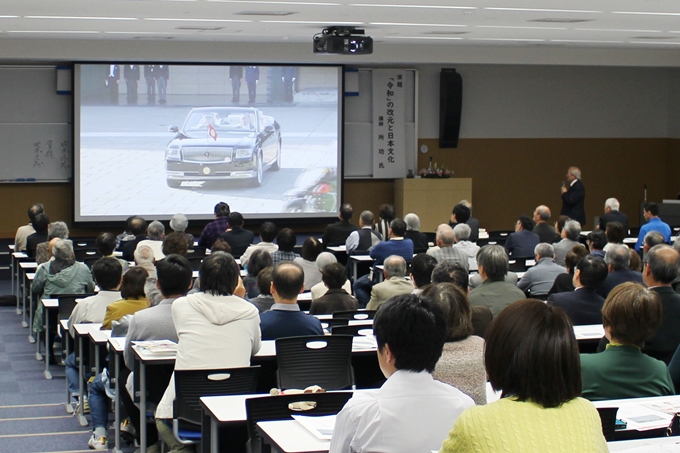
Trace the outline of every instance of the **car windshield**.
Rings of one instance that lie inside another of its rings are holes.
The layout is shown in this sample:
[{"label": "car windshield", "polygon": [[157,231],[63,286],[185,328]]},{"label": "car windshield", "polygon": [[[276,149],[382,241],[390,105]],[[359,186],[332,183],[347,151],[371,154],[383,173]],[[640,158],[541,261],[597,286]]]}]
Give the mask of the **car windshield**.
[{"label": "car windshield", "polygon": [[250,133],[254,131],[256,122],[254,113],[250,112],[201,111],[193,111],[184,124],[184,131],[189,133],[200,132],[210,132],[211,127],[216,131],[221,131]]}]

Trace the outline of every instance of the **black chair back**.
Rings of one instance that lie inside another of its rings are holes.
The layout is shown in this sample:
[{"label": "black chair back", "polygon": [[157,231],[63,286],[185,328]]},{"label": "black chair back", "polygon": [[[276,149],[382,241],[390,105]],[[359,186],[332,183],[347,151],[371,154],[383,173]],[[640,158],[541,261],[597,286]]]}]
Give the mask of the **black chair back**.
[{"label": "black chair back", "polygon": [[58,314],[58,320],[67,319],[69,318],[73,310],[77,304],[75,299],[82,299],[94,295],[94,293],[88,294],[61,294],[53,296],[58,299],[59,303]]},{"label": "black chair back", "polygon": [[359,320],[367,320],[374,319],[376,311],[374,310],[351,310],[347,311],[339,311],[333,313],[333,318],[336,319]]},{"label": "black chair back", "polygon": [[599,414],[601,419],[603,435],[607,441],[613,441],[615,436],[615,424],[618,407],[612,408],[597,408]]},{"label": "black chair back", "polygon": [[372,335],[372,324],[368,324],[364,325],[349,325],[331,326],[331,335],[343,335],[362,336],[366,334],[360,332],[370,331],[369,335]]}]

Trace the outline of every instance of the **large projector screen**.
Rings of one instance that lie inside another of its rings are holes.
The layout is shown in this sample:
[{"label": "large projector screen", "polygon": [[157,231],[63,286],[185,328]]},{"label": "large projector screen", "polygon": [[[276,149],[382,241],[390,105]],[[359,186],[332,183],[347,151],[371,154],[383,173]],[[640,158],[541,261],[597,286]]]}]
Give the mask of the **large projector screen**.
[{"label": "large projector screen", "polygon": [[340,200],[342,177],[341,173],[342,70],[340,66],[267,66],[98,64],[75,64],[74,93],[74,213],[76,222],[121,221],[134,214],[151,219],[165,220],[177,213],[184,213],[191,219],[211,219],[215,203],[223,201],[247,219],[321,218],[336,217]]}]

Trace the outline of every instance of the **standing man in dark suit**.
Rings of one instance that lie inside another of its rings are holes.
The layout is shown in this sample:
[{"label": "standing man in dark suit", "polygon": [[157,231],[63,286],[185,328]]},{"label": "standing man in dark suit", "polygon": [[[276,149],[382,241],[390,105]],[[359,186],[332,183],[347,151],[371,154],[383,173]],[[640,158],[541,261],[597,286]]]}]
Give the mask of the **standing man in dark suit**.
[{"label": "standing man in dark suit", "polygon": [[349,220],[353,217],[353,207],[349,204],[346,203],[341,206],[339,213],[339,221],[332,224],[328,225],[322,237],[323,246],[326,250],[330,246],[334,246],[345,245],[348,237],[353,231],[360,230],[357,226],[350,224]]},{"label": "standing man in dark suit", "polygon": [[608,198],[605,202],[604,213],[599,219],[599,223],[598,228],[606,232],[606,227],[607,223],[614,222],[618,222],[622,224],[627,233],[629,229],[628,217],[627,215],[619,211],[620,203],[616,198]]},{"label": "standing man in dark suit", "polygon": [[[470,226],[471,232],[470,236],[468,240],[471,242],[476,243],[479,238],[479,233],[480,223],[477,218],[472,217],[472,204],[468,200],[464,199],[459,202],[459,205],[463,205],[468,208],[470,212],[470,216],[465,223]],[[453,228],[456,226],[454,225],[451,227]]]},{"label": "standing man in dark suit", "polygon": [[123,74],[126,82],[126,99],[128,105],[137,105],[138,93],[138,82],[140,78],[140,70],[139,65],[125,65]]},{"label": "standing man in dark suit", "polygon": [[259,78],[259,66],[246,66],[245,71],[245,77],[248,89],[249,103],[254,105],[256,102],[256,93],[257,85]]},{"label": "standing man in dark suit", "polygon": [[527,216],[520,216],[516,222],[515,233],[511,233],[508,237],[505,246],[508,253],[511,258],[534,258],[534,249],[540,242],[539,236],[532,232],[534,226],[532,220]]},{"label": "standing man in dark suit", "polygon": [[156,65],[144,65],[144,76],[146,84],[147,90],[147,105],[155,105],[156,99]]},{"label": "standing man in dark suit", "polygon": [[157,85],[157,89],[159,100],[159,104],[165,105],[167,101],[167,82],[169,78],[169,69],[168,65],[157,65],[155,69],[155,73]]},{"label": "standing man in dark suit", "polygon": [[106,85],[108,89],[109,93],[109,100],[112,105],[118,105],[118,97],[119,93],[118,86],[118,81],[120,77],[120,65],[109,65],[109,71],[107,75],[106,81]]},{"label": "standing man in dark suit", "polygon": [[555,228],[547,223],[551,216],[551,212],[549,208],[543,204],[535,208],[533,216],[533,220],[536,224],[532,231],[539,236],[540,242],[550,244],[559,242],[561,239],[560,235],[556,232]]},{"label": "standing man in dark suit", "polygon": [[585,193],[585,188],[581,180],[581,170],[577,167],[570,167],[566,173],[567,182],[563,184],[561,189],[563,205],[562,204],[561,215],[566,215],[572,219],[577,220],[583,227],[586,222],[586,216],[584,207]]},{"label": "standing man in dark suit", "polygon": [[232,92],[232,103],[238,104],[240,101],[240,94],[241,80],[243,77],[243,66],[230,66],[229,72],[229,76],[231,80]]}]

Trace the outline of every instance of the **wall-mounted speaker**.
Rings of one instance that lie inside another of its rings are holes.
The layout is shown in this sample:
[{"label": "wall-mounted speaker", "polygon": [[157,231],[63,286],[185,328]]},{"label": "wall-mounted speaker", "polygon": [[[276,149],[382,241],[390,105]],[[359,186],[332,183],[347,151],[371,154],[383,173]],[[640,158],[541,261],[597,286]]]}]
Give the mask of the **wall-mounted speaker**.
[{"label": "wall-mounted speaker", "polygon": [[439,148],[456,148],[458,144],[461,120],[462,98],[462,77],[455,69],[443,68],[440,73],[440,104],[439,127]]}]

